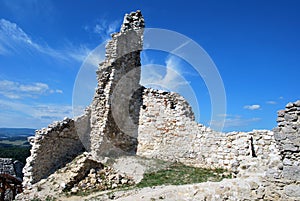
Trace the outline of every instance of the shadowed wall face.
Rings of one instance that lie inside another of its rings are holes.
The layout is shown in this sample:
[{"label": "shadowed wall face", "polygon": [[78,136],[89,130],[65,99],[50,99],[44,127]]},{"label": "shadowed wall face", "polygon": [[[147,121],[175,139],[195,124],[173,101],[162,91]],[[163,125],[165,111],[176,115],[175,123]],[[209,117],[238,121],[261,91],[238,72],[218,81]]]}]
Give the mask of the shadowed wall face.
[{"label": "shadowed wall face", "polygon": [[123,24],[120,32],[112,35],[112,40],[107,43],[106,50],[106,56],[104,62],[101,63],[97,72],[98,78],[98,85],[96,90],[91,108],[91,151],[95,159],[101,160],[106,156],[116,156],[120,154],[131,154],[136,152],[137,142],[138,125],[136,120],[139,116],[140,101],[132,101],[133,97],[138,99],[137,94],[141,86],[139,85],[141,72],[140,53],[143,43],[143,36],[144,20],[140,11],[125,15]]}]

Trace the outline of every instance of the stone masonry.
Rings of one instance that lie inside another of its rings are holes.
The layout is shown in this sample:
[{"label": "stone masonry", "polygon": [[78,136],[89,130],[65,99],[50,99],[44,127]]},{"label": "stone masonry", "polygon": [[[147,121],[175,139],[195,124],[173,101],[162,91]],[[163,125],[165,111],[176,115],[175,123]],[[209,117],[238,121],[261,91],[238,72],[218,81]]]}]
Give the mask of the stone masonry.
[{"label": "stone masonry", "polygon": [[[135,153],[137,144],[137,131],[138,125],[133,123],[128,127],[126,124],[129,115],[135,111],[140,111],[135,109],[129,112],[129,102],[134,92],[140,88],[139,82],[140,80],[140,52],[142,49],[142,41],[144,24],[144,20],[140,11],[138,11],[125,16],[123,24],[120,33],[112,34],[112,40],[107,43],[106,50],[106,56],[104,62],[101,63],[97,72],[98,78],[98,86],[95,93],[93,102],[91,106],[92,111],[91,126],[91,149],[94,157],[101,160],[105,156],[128,153]],[[137,113],[132,116],[138,116],[138,113]],[[113,109],[115,109],[115,114]]]},{"label": "stone masonry", "polygon": [[272,131],[264,130],[256,130],[248,133],[240,132],[223,133],[214,131],[194,121],[194,115],[188,103],[179,94],[149,89],[143,91],[143,105],[140,111],[138,141],[138,145],[137,154],[145,157],[154,158],[170,161],[176,161],[200,167],[213,168],[223,168],[233,170],[237,170],[241,162],[246,158],[266,158],[276,150],[276,145]]},{"label": "stone masonry", "polygon": [[282,178],[300,181],[300,160],[299,162],[300,154],[300,101],[293,103],[289,103],[286,107],[286,109],[278,112],[278,117],[277,121],[278,123],[278,127],[274,129],[274,136],[281,154],[283,162],[283,167]]},{"label": "stone masonry", "polygon": [[55,122],[47,127],[36,131],[35,136],[30,138],[29,141],[32,145],[31,152],[31,156],[27,158],[25,166],[23,170],[24,175],[23,182],[25,188],[30,188],[31,184],[35,183],[47,177],[58,169],[62,167],[84,151],[84,147],[81,142],[77,133],[75,126],[74,120],[67,118],[63,119],[65,120],[59,122]]},{"label": "stone masonry", "polygon": [[[227,181],[233,197],[239,182],[243,181],[245,189],[235,194],[240,197],[232,200],[246,200],[250,198],[260,200],[300,200],[300,102],[289,103],[284,111],[278,111],[278,127],[272,131],[266,130],[256,130],[249,132],[233,132],[227,133],[217,132],[196,122],[191,108],[185,99],[176,93],[144,88],[140,84],[140,52],[142,52],[144,20],[140,11],[125,15],[123,24],[119,33],[112,34],[112,40],[107,43],[105,60],[100,64],[97,73],[98,84],[92,104],[87,108],[86,113],[74,120],[67,118],[36,132],[35,137],[31,139],[32,147],[31,154],[24,169],[24,183],[26,188],[49,175],[85,150],[91,153],[94,160],[101,161],[106,157],[117,157],[121,155],[135,154],[140,156],[178,162],[193,166],[211,168],[223,168],[231,171],[236,180]],[[222,188],[223,183],[212,185],[216,188]]]},{"label": "stone masonry", "polygon": [[0,174],[8,174],[16,177],[22,180],[23,174],[22,176],[22,171],[23,163],[22,163],[19,161],[13,161],[13,159],[9,158],[0,158]]},{"label": "stone masonry", "polygon": [[270,194],[275,194],[283,200],[300,200],[300,99],[296,102],[287,104],[285,110],[278,111],[278,116],[277,120],[278,124],[278,127],[274,129],[274,136],[280,153],[281,161],[276,171],[268,170],[266,182],[267,181],[270,187]]}]

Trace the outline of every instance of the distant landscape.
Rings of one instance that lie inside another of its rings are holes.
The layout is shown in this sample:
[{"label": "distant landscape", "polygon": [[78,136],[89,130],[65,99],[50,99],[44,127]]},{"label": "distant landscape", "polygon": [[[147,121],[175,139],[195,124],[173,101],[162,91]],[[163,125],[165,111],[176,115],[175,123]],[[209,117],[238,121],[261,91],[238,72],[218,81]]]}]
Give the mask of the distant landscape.
[{"label": "distant landscape", "polygon": [[24,137],[33,136],[35,132],[35,129],[25,128],[0,128],[0,139],[2,138],[19,137]]},{"label": "distant landscape", "polygon": [[30,150],[31,146],[28,141],[27,138],[31,136],[34,136],[35,130],[36,129],[22,128],[0,128],[0,158],[13,158],[14,160],[18,160],[25,164],[26,160],[26,159],[30,154]]}]

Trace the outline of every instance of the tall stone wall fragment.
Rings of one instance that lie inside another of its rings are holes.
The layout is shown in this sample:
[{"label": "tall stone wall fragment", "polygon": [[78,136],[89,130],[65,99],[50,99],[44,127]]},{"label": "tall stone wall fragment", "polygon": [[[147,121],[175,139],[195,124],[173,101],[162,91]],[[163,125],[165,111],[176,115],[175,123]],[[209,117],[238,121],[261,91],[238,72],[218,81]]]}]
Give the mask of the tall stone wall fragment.
[{"label": "tall stone wall fragment", "polygon": [[[131,123],[130,113],[139,112],[137,109],[130,109],[130,100],[134,94],[140,87],[139,83],[140,79],[140,52],[142,49],[142,41],[144,24],[144,20],[140,11],[125,15],[123,24],[119,33],[112,34],[112,39],[108,43],[106,47],[106,56],[104,61],[99,66],[97,73],[98,84],[91,107],[91,149],[93,156],[97,159],[103,159],[104,156],[109,156],[126,153],[135,153],[137,144],[137,133],[138,125],[135,123]],[[132,116],[140,115],[137,113]]]}]

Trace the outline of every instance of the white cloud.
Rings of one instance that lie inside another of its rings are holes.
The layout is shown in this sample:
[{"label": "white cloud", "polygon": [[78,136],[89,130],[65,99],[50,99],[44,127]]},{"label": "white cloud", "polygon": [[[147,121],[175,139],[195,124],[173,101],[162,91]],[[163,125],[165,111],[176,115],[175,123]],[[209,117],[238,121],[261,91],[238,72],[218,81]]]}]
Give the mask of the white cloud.
[{"label": "white cloud", "polygon": [[41,95],[46,95],[50,93],[59,93],[59,94],[63,93],[63,91],[59,89],[55,89],[55,90],[49,88],[49,86],[45,83],[36,82],[36,83],[25,84],[21,84],[17,82],[6,80],[0,80],[0,94],[8,98],[13,99],[18,99],[26,97],[29,97],[34,98]]},{"label": "white cloud", "polygon": [[[153,64],[153,60],[149,59],[145,52],[142,55],[142,60],[144,57],[143,64],[141,74],[141,79],[140,84],[144,86],[160,90],[175,92],[179,94],[185,98],[192,107],[196,118],[199,118],[199,104],[197,99],[196,94],[190,83],[184,76],[189,72],[187,68],[183,68],[181,61],[178,57],[172,56],[168,56],[165,60],[165,66],[161,65]],[[147,65],[147,62],[151,63]]]},{"label": "white cloud", "polygon": [[278,103],[274,101],[268,101],[265,103],[272,105],[276,105]]},{"label": "white cloud", "polygon": [[61,94],[63,94],[63,91],[59,89],[56,89],[55,92]]},{"label": "white cloud", "polygon": [[185,81],[183,82],[179,80],[183,78],[179,75],[181,75],[184,73],[181,71],[180,64],[180,60],[173,56],[170,56],[166,61],[166,74],[163,80],[162,81],[163,84],[172,86],[172,88],[177,88],[182,85],[185,85],[189,82]]},{"label": "white cloud", "polygon": [[120,26],[120,22],[121,21],[117,20],[110,22],[109,21],[105,19],[98,20],[98,23],[93,26],[87,26],[89,25],[84,26],[84,28],[86,31],[94,33],[100,36],[103,42],[110,38],[110,35],[118,30]]},{"label": "white cloud", "polygon": [[[6,101],[0,99],[0,123],[1,121],[0,127],[27,127],[38,128],[46,126],[50,123],[63,119],[65,117],[72,117],[72,106],[68,105],[42,104],[29,104],[21,103],[13,101]],[[18,121],[18,119],[22,119],[22,121]]]},{"label": "white cloud", "polygon": [[92,50],[87,47],[84,45],[77,46],[70,44],[69,43],[68,47],[61,51],[66,58],[66,59],[71,60],[75,60],[79,62],[83,62],[92,51]]},{"label": "white cloud", "polygon": [[261,108],[261,106],[256,104],[254,105],[248,105],[244,106],[244,109],[253,110],[257,110]]},{"label": "white cloud", "polygon": [[[224,124],[224,128],[228,130],[228,129],[230,130],[238,128],[247,126],[251,124],[252,123],[257,122],[261,120],[260,118],[256,118],[256,117],[248,119],[242,118],[241,116],[237,115],[236,115],[223,114],[219,116],[226,117]],[[221,126],[221,122],[213,121],[211,123],[212,126]]]},{"label": "white cloud", "polygon": [[[155,65],[153,64],[142,66],[145,67],[142,71],[141,84],[147,87],[151,87],[159,89],[163,89],[176,92],[179,92],[182,87],[185,87],[189,85],[189,83],[183,76],[184,73],[181,68],[180,59],[174,56],[169,56],[165,61],[166,66]],[[147,58],[145,55],[143,56]]]},{"label": "white cloud", "polygon": [[225,120],[225,127],[229,128],[232,127],[237,127],[246,126],[253,122],[256,122],[262,120],[259,118],[254,118],[246,119],[242,119],[241,117],[238,117],[234,118],[229,118]]},{"label": "white cloud", "polygon": [[101,20],[101,22],[95,25],[95,27],[93,29],[94,32],[98,34],[102,34],[109,35],[116,31],[119,27],[120,26],[118,21],[114,21],[110,23],[109,24],[107,20]]},{"label": "white cloud", "polygon": [[[28,93],[41,94],[46,93],[44,92],[48,91],[49,87],[47,84],[43,83],[32,83],[34,84],[25,85],[21,84],[17,89],[18,89],[22,92]],[[19,83],[14,83],[17,84]]]},{"label": "white cloud", "polygon": [[2,50],[5,50],[5,52],[10,52],[8,51],[12,50],[16,51],[16,43],[22,43],[27,45],[33,47],[34,45],[31,40],[23,30],[19,27],[16,24],[4,19],[0,19],[0,46]]},{"label": "white cloud", "polygon": [[90,49],[81,44],[78,48],[72,45],[70,47],[59,49],[50,48],[47,44],[43,44],[35,42],[32,39],[24,30],[15,23],[9,21],[5,19],[0,19],[0,54],[4,55],[11,54],[20,53],[24,53],[24,51],[35,51],[42,54],[58,59],[70,61],[70,60],[83,61],[84,59],[90,51]]}]

